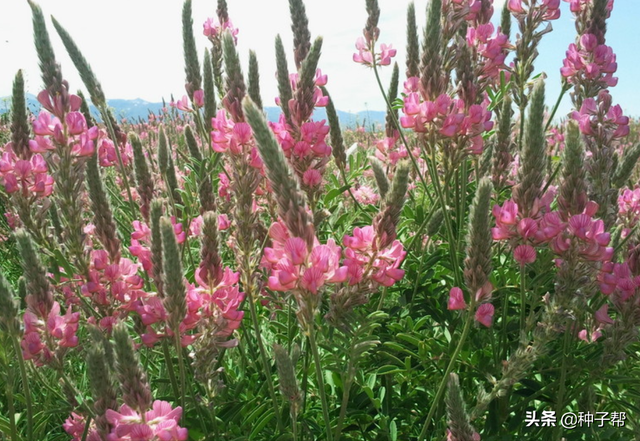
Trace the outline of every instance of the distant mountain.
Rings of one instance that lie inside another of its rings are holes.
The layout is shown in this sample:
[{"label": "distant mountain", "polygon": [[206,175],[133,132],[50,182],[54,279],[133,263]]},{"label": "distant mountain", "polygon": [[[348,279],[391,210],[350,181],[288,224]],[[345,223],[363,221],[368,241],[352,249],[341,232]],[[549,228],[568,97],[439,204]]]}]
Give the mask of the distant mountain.
[{"label": "distant mountain", "polygon": [[[140,99],[126,100],[128,99],[113,99],[107,101],[117,119],[127,118],[130,122],[140,119],[146,120],[150,111],[157,115],[161,110],[164,104],[150,102]],[[384,126],[386,113],[381,111],[362,111],[355,113],[346,112],[338,110],[337,112],[340,122],[343,127],[349,127],[378,125]],[[266,107],[265,112],[268,120],[272,122],[278,121],[281,112],[279,107]],[[35,95],[27,94],[27,106],[30,111],[34,113],[38,112],[41,107]],[[0,114],[9,111],[11,103],[11,97],[2,97],[0,100]],[[318,120],[323,119],[327,119],[325,108],[318,108],[314,113],[314,119]],[[98,111],[92,104],[90,107],[91,114],[98,120],[100,120]]]}]

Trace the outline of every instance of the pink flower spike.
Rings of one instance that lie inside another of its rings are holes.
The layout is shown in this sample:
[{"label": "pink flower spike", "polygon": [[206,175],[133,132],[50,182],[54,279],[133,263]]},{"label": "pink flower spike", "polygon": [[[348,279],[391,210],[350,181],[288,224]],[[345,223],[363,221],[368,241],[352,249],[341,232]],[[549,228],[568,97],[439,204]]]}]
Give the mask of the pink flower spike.
[{"label": "pink flower spike", "polygon": [[452,287],[449,293],[448,308],[450,310],[457,310],[466,309],[467,306],[465,302],[464,297],[462,290],[458,287]]},{"label": "pink flower spike", "polygon": [[493,305],[489,303],[484,304],[480,305],[476,312],[475,317],[477,321],[487,327],[492,327],[493,316],[495,310]]}]

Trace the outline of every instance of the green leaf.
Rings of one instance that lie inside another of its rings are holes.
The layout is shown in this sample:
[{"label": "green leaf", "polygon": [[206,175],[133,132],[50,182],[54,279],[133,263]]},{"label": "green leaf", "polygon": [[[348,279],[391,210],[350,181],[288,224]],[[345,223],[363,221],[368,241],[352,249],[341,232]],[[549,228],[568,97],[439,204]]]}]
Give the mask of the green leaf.
[{"label": "green leaf", "polygon": [[403,369],[399,367],[391,365],[386,365],[381,367],[376,371],[377,376],[378,375],[384,375],[393,374],[401,372],[403,372]]},{"label": "green leaf", "polygon": [[397,430],[397,426],[395,420],[392,420],[390,424],[389,430],[390,432],[390,437],[392,441],[397,441],[398,432]]}]

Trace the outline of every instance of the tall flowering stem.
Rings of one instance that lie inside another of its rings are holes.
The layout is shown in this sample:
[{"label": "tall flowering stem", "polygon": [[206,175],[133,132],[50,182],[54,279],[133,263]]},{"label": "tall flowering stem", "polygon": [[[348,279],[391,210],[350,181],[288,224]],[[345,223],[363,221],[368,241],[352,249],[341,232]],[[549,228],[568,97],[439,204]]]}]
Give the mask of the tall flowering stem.
[{"label": "tall flowering stem", "polygon": [[[492,188],[490,181],[485,178],[480,183],[472,205],[469,229],[468,248],[469,257],[467,261],[469,265],[475,259],[481,259],[485,258],[475,254],[486,250],[486,239],[488,232],[488,218],[490,211],[490,204]],[[461,336],[449,362],[432,403],[425,422],[418,438],[419,441],[423,441],[426,437],[432,419],[446,389],[447,382],[456,362],[457,358],[465,343],[474,320],[475,305],[486,299],[485,287],[481,285],[478,292],[471,291],[470,303]],[[490,262],[478,265],[473,270],[486,275],[487,266],[490,270]],[[479,277],[469,278],[472,283],[477,285]],[[477,286],[468,286],[471,290]],[[483,305],[491,305],[487,303]]]}]

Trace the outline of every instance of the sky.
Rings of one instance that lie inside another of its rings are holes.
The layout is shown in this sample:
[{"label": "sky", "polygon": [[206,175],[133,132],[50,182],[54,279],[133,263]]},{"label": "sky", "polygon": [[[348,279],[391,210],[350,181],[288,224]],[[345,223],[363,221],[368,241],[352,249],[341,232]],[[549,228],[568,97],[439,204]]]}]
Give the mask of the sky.
[{"label": "sky", "polygon": [[[53,15],[72,36],[91,65],[109,99],[141,99],[152,102],[183,97],[185,79],[182,47],[181,12],[183,2],[178,0],[39,0],[46,18]],[[327,86],[338,109],[343,111],[384,110],[385,105],[371,70],[352,61],[356,39],[361,35],[366,19],[365,0],[306,0],[306,7],[312,39],[320,35],[325,39],[319,66],[329,79]],[[256,51],[261,75],[260,86],[264,105],[271,106],[277,93],[274,41],[277,34],[281,34],[287,53],[290,73],[294,69],[288,0],[227,0],[230,18],[238,29],[238,48],[246,74],[249,49]],[[25,0],[1,0],[0,9],[0,97],[10,95],[13,79],[18,69],[23,69],[28,93],[37,94],[42,86],[32,34],[31,11]],[[619,83],[611,92],[615,103],[621,105],[626,114],[640,117],[640,74],[636,62],[640,45],[640,0],[617,0],[611,17],[608,22],[607,43],[617,55]],[[560,68],[569,44],[575,40],[575,27],[567,3],[562,2],[562,18],[553,22],[554,31],[543,38],[535,71],[547,74],[547,104],[554,104],[560,90]],[[406,11],[409,0],[379,0],[381,15],[379,26],[381,33],[378,43],[392,44],[398,51],[396,58],[403,77],[406,39]],[[202,32],[202,25],[208,17],[215,17],[216,0],[193,0],[193,26],[199,54],[211,45]],[[65,79],[69,81],[71,90],[85,89],[52,25],[48,22],[50,36]],[[415,0],[417,20],[420,28],[425,25],[427,0]],[[559,115],[565,115],[572,110],[568,95],[559,109]],[[386,89],[392,71],[389,65],[383,68],[382,75]],[[504,0],[494,0],[496,21]],[[514,39],[518,28],[514,21],[511,34]]]}]

